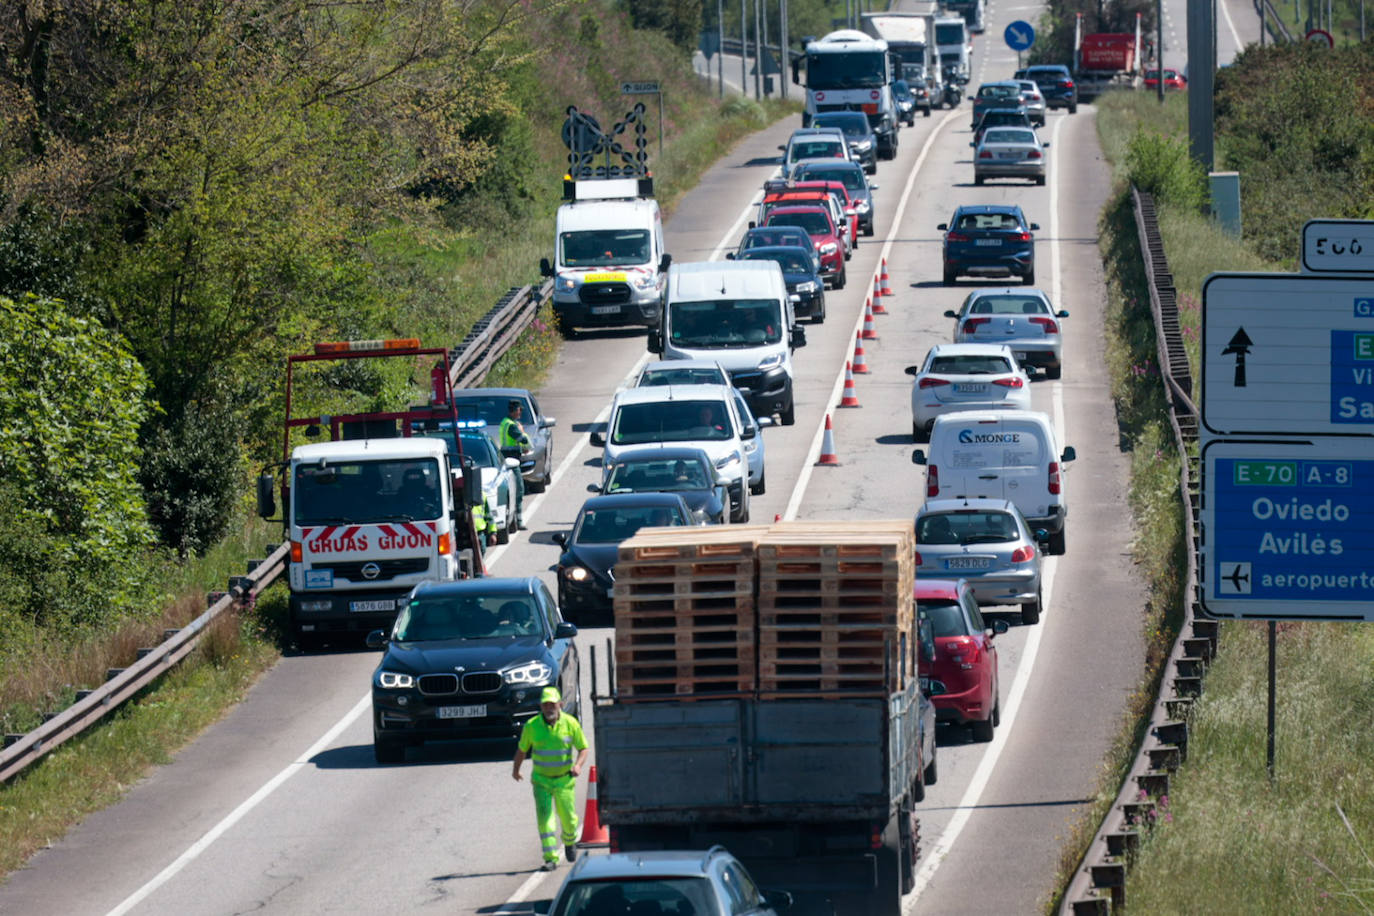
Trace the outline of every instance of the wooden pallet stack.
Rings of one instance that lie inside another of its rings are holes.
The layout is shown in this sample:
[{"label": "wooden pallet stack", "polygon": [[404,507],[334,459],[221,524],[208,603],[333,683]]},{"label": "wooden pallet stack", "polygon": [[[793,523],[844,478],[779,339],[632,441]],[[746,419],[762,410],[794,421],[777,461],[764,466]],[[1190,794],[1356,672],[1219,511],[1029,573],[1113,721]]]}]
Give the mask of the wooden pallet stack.
[{"label": "wooden pallet stack", "polygon": [[914,629],[914,535],[911,522],[906,520],[854,522],[807,521],[774,524],[758,546],[758,689],[765,698],[805,692],[888,692],[898,689],[913,672],[903,670],[902,657],[910,661]]},{"label": "wooden pallet stack", "polygon": [[768,526],[711,526],[698,528],[645,529],[621,545],[615,569],[614,601],[616,682],[619,699],[626,700],[752,693],[757,683],[756,620],[756,546],[769,530]]}]

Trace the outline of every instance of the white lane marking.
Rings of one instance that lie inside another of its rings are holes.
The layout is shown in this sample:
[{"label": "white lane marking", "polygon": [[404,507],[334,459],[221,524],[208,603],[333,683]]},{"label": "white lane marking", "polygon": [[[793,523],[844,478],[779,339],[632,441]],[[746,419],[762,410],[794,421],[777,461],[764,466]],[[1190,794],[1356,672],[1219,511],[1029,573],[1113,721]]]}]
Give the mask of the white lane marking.
[{"label": "white lane marking", "polygon": [[278,773],[206,833],[160,873],[137,890],[109,912],[108,916],[122,916],[177,874],[206,850],[209,846],[298,771],[310,765],[312,758],[325,749],[351,724],[370,708],[370,694],[363,697],[346,715],[293,762]]},{"label": "white lane marking", "polygon": [[[1043,608],[1041,622],[1031,626],[1009,697],[994,739],[981,759],[971,781],[957,806],[956,812],[944,829],[918,873],[908,901],[914,902],[932,879],[943,859],[951,850],[979,802],[1008,738],[1030,678],[1047,621],[1053,618],[1048,609],[1052,607],[1054,577],[1058,560],[1047,556],[1042,572]],[[1051,200],[1049,229],[1050,233],[1053,302],[1059,302],[1062,283],[1060,274],[1059,189],[1058,154],[1050,163]],[[1063,445],[1065,412],[1062,381],[1053,383],[1052,402],[1053,421],[1059,442]],[[1062,149],[1059,135],[1068,116],[1056,119],[1052,142],[1057,149]]]},{"label": "white lane marking", "polygon": [[499,916],[509,913],[524,912],[522,905],[535,891],[542,882],[552,874],[547,872],[537,871],[529,876],[512,895],[510,899],[493,911],[493,916]]},{"label": "white lane marking", "polygon": [[[1235,48],[1243,50],[1247,45],[1241,40],[1227,4],[1225,0],[1221,0],[1217,5],[1220,6],[1228,28],[1232,35]],[[1214,61],[1214,65],[1220,62]]]},{"label": "white lane marking", "polygon": [[[825,418],[833,412],[841,395],[844,378],[844,368],[842,364],[839,369],[824,411],[803,463],[795,486],[782,517],[785,521],[795,519],[806,490],[823,442]],[[895,241],[918,174],[936,139],[944,127],[961,114],[961,108],[953,108],[932,130],[909,174],[883,246],[879,254],[879,263],[888,256]],[[850,334],[851,341],[861,329],[864,315],[860,313]]]}]

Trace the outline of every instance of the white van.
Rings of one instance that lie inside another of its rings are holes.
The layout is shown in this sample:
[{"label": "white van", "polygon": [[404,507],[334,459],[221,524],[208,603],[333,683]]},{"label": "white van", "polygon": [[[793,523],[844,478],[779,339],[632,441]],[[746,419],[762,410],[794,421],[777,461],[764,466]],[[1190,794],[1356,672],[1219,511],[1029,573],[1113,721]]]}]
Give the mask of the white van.
[{"label": "white van", "polygon": [[778,415],[783,426],[795,423],[792,351],[806,344],[805,330],[798,324],[782,272],[777,262],[760,260],[685,263],[670,265],[659,327],[649,330],[648,349],[666,359],[715,359],[724,367],[757,416]]},{"label": "white van", "polygon": [[748,522],[750,509],[749,460],[744,440],[758,435],[758,427],[747,423],[739,414],[732,388],[724,385],[666,385],[628,388],[619,391],[614,398],[605,432],[595,431],[589,437],[592,445],[604,448],[602,468],[609,468],[623,451],[655,447],[693,446],[702,448],[710,456],[718,474],[726,478],[731,502],[731,522]]},{"label": "white van", "polygon": [[1044,412],[1020,410],[976,410],[951,412],[937,417],[931,429],[928,454],[919,448],[913,451],[912,462],[926,465],[926,498],[1001,498],[1013,502],[1026,519],[1031,530],[1044,529],[1049,554],[1064,554],[1066,541],[1067,498],[1063,472],[1065,463],[1077,457],[1071,445],[1060,450],[1051,420]]},{"label": "white van", "polygon": [[672,257],[665,253],[660,207],[652,196],[652,178],[565,180],[565,197],[570,200],[559,207],[556,218],[556,248],[554,261],[540,260],[541,275],[554,278],[553,307],[560,331],[567,337],[574,337],[576,328],[633,325],[653,326],[657,323],[664,276]]}]

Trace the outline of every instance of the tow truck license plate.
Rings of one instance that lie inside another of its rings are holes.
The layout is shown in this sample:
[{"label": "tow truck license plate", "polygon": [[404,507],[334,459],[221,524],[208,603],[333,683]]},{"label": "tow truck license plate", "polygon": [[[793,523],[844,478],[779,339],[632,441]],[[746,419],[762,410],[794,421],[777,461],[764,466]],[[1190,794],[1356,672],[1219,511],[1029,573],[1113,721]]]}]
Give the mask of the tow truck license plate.
[{"label": "tow truck license plate", "polygon": [[437,712],[437,718],[444,719],[485,717],[487,713],[487,705],[467,705],[465,706],[454,706],[438,707]]},{"label": "tow truck license plate", "polygon": [[594,306],[590,307],[589,312],[594,315],[600,315],[615,314],[620,311],[620,306],[616,305],[605,305],[601,306]]},{"label": "tow truck license plate", "polygon": [[385,600],[357,601],[350,602],[350,612],[388,612],[396,610],[394,598]]}]

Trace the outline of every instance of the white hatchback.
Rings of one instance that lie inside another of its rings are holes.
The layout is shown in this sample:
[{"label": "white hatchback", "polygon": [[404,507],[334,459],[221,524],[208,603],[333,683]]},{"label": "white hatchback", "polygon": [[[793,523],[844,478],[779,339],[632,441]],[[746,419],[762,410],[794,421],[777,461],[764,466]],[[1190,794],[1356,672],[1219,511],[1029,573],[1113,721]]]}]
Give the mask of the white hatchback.
[{"label": "white hatchback", "polygon": [[1010,347],[998,344],[957,343],[933,345],[920,366],[907,366],[904,373],[913,377],[911,397],[913,439],[917,442],[928,441],[930,429],[936,417],[951,411],[977,409],[1031,409],[1030,378],[1017,361]]}]

